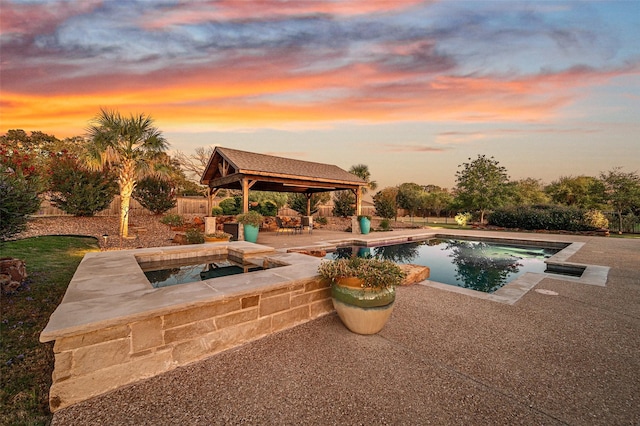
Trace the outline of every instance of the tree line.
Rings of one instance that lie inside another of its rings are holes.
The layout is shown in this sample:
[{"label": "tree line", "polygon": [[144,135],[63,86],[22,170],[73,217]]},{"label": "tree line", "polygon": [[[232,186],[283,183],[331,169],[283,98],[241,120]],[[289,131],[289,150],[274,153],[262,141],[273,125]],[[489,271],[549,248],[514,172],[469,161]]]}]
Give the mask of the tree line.
[{"label": "tree line", "polygon": [[[125,116],[113,110],[102,109],[89,123],[86,135],[62,139],[37,131],[10,130],[0,138],[0,242],[24,230],[27,216],[38,211],[42,195],[48,197],[53,204],[67,213],[79,216],[90,216],[106,208],[117,193],[121,196],[120,236],[127,237],[130,199],[135,198],[145,208],[160,215],[175,206],[177,195],[204,195],[208,189],[198,183],[214,148],[197,148],[193,154],[176,153],[172,158],[166,152],[169,145],[151,117],[143,114]],[[384,188],[372,195],[377,215],[387,219],[395,218],[399,209],[405,209],[412,216],[440,215],[458,212],[472,212],[483,223],[487,213],[507,206],[564,205],[590,210],[605,209],[616,212],[621,225],[624,215],[640,215],[640,179],[637,172],[625,172],[618,167],[596,176],[564,176],[546,186],[539,180],[532,178],[510,181],[505,168],[493,157],[479,155],[458,166],[455,189],[450,190],[429,184],[403,183],[397,186]],[[255,207],[271,211],[286,206],[305,214],[307,200],[303,194],[258,193],[252,190],[249,197]],[[350,191],[338,191],[333,194],[333,215],[347,217],[355,214],[355,195]],[[356,164],[348,170],[368,183],[362,193],[376,190],[377,186],[365,164]],[[331,198],[327,192],[311,197],[312,212]],[[237,203],[230,200],[223,207],[231,212]],[[238,195],[229,190],[228,196]]]},{"label": "tree line", "polygon": [[610,211],[616,214],[621,230],[624,215],[629,215],[635,217],[640,216],[640,178],[636,172],[625,172],[619,167],[600,173],[599,177],[583,176],[564,176],[545,186],[540,180],[533,178],[510,180],[506,169],[493,157],[478,155],[476,159],[469,158],[467,162],[459,165],[456,174],[456,187],[450,191],[434,185],[421,185],[414,183],[404,183],[394,187],[387,187],[375,194],[373,198],[377,214],[385,218],[394,218],[398,208],[407,210],[411,216],[422,215],[434,215],[439,216],[443,213],[469,212],[474,214],[477,221],[484,223],[488,213],[501,208],[532,206],[547,210],[551,206],[565,206],[590,211]]}]

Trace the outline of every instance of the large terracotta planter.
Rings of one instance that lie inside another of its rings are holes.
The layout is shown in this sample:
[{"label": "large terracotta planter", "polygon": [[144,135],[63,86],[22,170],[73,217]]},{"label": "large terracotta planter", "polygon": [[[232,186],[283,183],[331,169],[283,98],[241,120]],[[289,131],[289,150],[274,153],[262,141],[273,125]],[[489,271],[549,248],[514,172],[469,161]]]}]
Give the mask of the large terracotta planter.
[{"label": "large terracotta planter", "polygon": [[392,312],[395,299],[395,289],[391,288],[377,289],[361,287],[361,281],[356,278],[343,278],[334,283],[331,289],[333,306],[344,325],[354,333],[366,335],[378,333],[384,327]]}]

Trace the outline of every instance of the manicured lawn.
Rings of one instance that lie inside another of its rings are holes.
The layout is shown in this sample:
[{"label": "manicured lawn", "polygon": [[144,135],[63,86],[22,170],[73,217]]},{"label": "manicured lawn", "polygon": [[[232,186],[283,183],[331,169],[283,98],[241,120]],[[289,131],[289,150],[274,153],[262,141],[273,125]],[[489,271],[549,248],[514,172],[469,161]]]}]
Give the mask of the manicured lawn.
[{"label": "manicured lawn", "polygon": [[13,257],[25,260],[29,277],[26,284],[17,292],[11,295],[2,295],[0,306],[1,313],[0,334],[2,341],[0,348],[0,425],[21,425],[50,424],[52,416],[48,407],[48,392],[52,382],[51,376],[54,362],[52,343],[43,344],[39,342],[39,334],[46,325],[51,314],[60,302],[77,267],[85,253],[99,250],[95,239],[86,237],[48,236],[8,242],[0,247],[0,257]]}]

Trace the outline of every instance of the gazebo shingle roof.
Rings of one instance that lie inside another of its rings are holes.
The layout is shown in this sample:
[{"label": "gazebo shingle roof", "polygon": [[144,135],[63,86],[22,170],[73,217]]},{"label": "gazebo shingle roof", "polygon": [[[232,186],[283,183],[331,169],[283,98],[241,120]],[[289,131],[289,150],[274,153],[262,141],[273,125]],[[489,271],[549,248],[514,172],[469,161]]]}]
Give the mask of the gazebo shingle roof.
[{"label": "gazebo shingle roof", "polygon": [[334,165],[292,159],[222,147],[216,147],[201,180],[202,184],[208,184],[217,178],[223,177],[219,170],[218,164],[224,159],[233,169],[230,174],[250,175],[256,177],[276,177],[282,179],[306,180],[315,182],[336,183],[360,186],[367,184],[361,178]]}]

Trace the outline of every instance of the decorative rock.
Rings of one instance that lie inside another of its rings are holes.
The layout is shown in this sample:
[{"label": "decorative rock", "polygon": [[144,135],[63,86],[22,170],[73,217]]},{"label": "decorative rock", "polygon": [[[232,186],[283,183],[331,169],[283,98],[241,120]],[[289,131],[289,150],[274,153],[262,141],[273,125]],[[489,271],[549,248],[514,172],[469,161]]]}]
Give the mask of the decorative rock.
[{"label": "decorative rock", "polygon": [[2,258],[0,261],[0,283],[2,294],[10,294],[16,291],[26,279],[27,275],[25,263],[23,260],[11,258]]},{"label": "decorative rock", "polygon": [[430,273],[430,268],[424,266],[412,264],[401,264],[400,267],[406,275],[401,285],[406,286],[414,284],[425,280],[429,277]]}]

